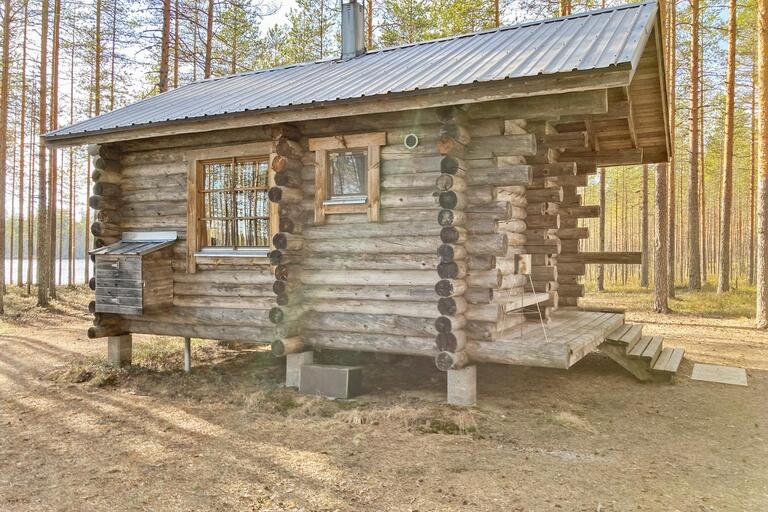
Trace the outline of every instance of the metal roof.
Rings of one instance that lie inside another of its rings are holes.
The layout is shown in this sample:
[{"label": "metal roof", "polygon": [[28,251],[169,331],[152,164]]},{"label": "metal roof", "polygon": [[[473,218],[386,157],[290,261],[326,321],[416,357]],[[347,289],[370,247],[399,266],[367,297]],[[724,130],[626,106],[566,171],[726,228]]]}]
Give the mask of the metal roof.
[{"label": "metal roof", "polygon": [[145,255],[172,245],[176,242],[178,236],[175,231],[170,231],[166,232],[126,232],[122,234],[122,239],[112,244],[91,250],[89,255]]},{"label": "metal roof", "polygon": [[655,1],[632,4],[457,36],[371,51],[349,60],[330,59],[198,81],[140,101],[114,111],[47,133],[43,138],[51,140],[101,132],[126,130],[160,123],[341,101],[376,96],[543,75],[607,68],[624,64],[636,67],[648,36],[653,28],[658,7]]}]

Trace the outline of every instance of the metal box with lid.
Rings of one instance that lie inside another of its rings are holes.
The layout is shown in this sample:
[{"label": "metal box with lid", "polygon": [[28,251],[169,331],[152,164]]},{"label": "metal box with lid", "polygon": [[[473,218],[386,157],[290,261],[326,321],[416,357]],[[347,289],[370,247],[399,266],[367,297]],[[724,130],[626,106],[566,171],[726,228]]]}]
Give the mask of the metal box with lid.
[{"label": "metal box with lid", "polygon": [[113,244],[90,251],[95,264],[95,312],[100,313],[134,315],[171,306],[173,294],[172,263],[172,246],[177,240],[177,232],[127,232],[122,234],[122,240]]}]

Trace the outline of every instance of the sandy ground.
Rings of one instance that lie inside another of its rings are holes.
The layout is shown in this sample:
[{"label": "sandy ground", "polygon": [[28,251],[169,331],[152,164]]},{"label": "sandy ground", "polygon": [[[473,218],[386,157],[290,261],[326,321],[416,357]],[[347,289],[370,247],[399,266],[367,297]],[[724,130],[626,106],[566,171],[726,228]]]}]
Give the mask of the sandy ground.
[{"label": "sandy ground", "polygon": [[[191,375],[181,373],[181,341],[135,337],[135,367],[120,371],[104,366],[105,340],[89,341],[84,335],[88,320],[79,293],[61,303],[55,313],[35,314],[29,308],[4,323],[0,332],[0,511],[58,510],[359,510],[430,511],[434,510],[577,511],[749,511],[768,510],[768,335],[751,329],[746,318],[652,315],[639,310],[628,313],[630,320],[649,321],[647,332],[668,336],[668,343],[686,346],[689,355],[675,384],[640,384],[606,357],[593,353],[569,371],[493,366],[479,367],[479,406],[466,411],[443,405],[445,378],[428,360],[406,359],[387,364],[365,358],[348,357],[365,365],[366,394],[355,401],[332,401],[301,396],[279,386],[284,368],[263,350],[235,350],[197,341],[193,347],[197,367]],[[749,368],[748,388],[690,381],[691,361],[731,363]],[[619,305],[621,296],[601,298],[601,302]]]}]

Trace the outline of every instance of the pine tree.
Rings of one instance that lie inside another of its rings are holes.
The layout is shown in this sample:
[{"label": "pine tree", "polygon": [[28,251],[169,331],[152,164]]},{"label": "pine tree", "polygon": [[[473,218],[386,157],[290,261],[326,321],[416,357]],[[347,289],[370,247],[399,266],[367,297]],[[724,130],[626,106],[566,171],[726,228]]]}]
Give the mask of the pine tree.
[{"label": "pine tree", "polygon": [[690,97],[690,135],[688,203],[688,251],[689,255],[688,282],[689,289],[696,290],[701,289],[701,250],[700,241],[699,178],[700,165],[699,156],[699,126],[700,106],[699,87],[700,83],[699,60],[699,0],[691,0],[691,52],[690,61],[691,78]]},{"label": "pine tree", "polygon": [[384,5],[382,19],[381,43],[385,46],[392,46],[420,41],[431,38],[433,26],[428,3],[422,0],[385,0]]},{"label": "pine tree", "polygon": [[4,0],[3,7],[3,41],[2,45],[3,67],[0,82],[0,263],[0,310],[0,314],[4,314],[5,272],[5,226],[6,222],[5,205],[7,165],[7,143],[8,137],[7,130],[8,122],[10,75],[10,57],[11,27],[12,13],[10,0]]},{"label": "pine tree", "polygon": [[[37,305],[43,307],[48,306],[49,302],[48,292],[50,265],[50,236],[47,223],[47,164],[45,144],[40,139],[38,155],[38,210],[37,249],[38,293]],[[39,98],[38,108],[39,112],[39,130],[41,134],[47,131],[47,116],[46,112],[47,94],[47,49],[49,14],[49,0],[42,0],[41,19]]]},{"label": "pine tree", "polygon": [[757,267],[756,271],[757,285],[757,305],[756,324],[758,328],[764,329],[768,328],[768,0],[758,0],[758,23],[757,34],[758,44],[757,59],[758,63],[757,76],[758,97],[757,101],[758,117],[758,199],[757,212],[758,216],[757,239]]},{"label": "pine tree", "polygon": [[721,294],[730,290],[731,250],[731,220],[734,140],[734,115],[736,68],[736,0],[729,0],[729,12],[728,35],[729,40],[725,98],[726,104],[722,175],[722,192],[719,259],[719,274],[717,291]]},{"label": "pine tree", "polygon": [[668,225],[666,217],[668,204],[666,196],[668,189],[666,182],[668,172],[665,164],[658,164],[655,173],[655,198],[656,228],[654,250],[654,311],[658,313],[669,313],[668,303],[667,262],[667,247],[668,235],[666,231]]}]

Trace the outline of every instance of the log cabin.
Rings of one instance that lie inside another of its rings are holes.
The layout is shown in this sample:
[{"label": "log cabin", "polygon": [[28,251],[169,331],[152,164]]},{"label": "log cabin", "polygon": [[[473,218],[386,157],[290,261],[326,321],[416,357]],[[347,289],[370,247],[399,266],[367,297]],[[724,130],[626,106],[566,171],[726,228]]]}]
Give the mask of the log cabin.
[{"label": "log cabin", "polygon": [[663,346],[661,338],[642,336],[642,326],[625,324],[622,312],[580,309],[585,265],[595,263],[639,263],[639,253],[580,253],[580,241],[590,235],[579,219],[599,216],[599,207],[583,204],[579,191],[599,167],[667,162],[670,142],[660,15],[656,2],[644,2],[389,48],[366,50],[363,43],[363,6],[355,0],[344,0],[342,7],[342,54],[336,58],[198,81],[43,135],[50,147],[88,144],[92,165],[95,250],[94,323],[88,336],[109,338],[109,359],[120,363],[130,356],[131,333],[269,343],[277,356],[329,349],[431,357],[449,376],[480,363],[568,368],[598,347],[643,381],[673,375],[683,351]]}]

